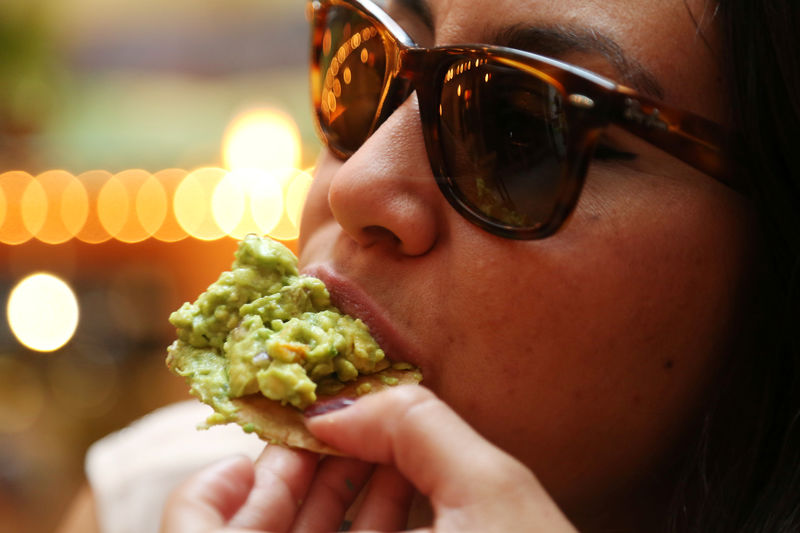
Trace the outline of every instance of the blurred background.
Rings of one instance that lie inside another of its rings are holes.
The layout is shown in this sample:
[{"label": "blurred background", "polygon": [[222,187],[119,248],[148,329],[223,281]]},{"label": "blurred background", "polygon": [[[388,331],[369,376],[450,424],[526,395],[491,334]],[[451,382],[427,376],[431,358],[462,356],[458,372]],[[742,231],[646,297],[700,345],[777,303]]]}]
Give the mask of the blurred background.
[{"label": "blurred background", "polygon": [[231,264],[237,239],[249,232],[269,234],[294,248],[300,211],[319,147],[311,121],[306,78],[307,29],[301,0],[0,0],[0,293],[3,314],[0,324],[0,531],[31,533],[52,531],[83,481],[83,456],[89,444],[159,406],[187,397],[184,383],[164,368],[165,349],[175,335],[166,318],[184,301],[191,300]]}]

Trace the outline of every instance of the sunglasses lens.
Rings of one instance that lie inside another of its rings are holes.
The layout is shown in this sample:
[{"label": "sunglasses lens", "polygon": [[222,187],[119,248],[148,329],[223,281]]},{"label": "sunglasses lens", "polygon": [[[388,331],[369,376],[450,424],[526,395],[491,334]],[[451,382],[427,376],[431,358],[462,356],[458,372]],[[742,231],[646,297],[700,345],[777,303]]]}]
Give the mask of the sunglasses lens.
[{"label": "sunglasses lens", "polygon": [[372,22],[353,9],[345,6],[330,6],[324,14],[319,14],[315,30],[322,40],[315,45],[312,60],[315,64],[312,70],[312,89],[318,102],[317,111],[319,125],[330,146],[348,155],[356,151],[372,132],[381,100],[387,71],[386,51],[382,36]]},{"label": "sunglasses lens", "polygon": [[488,222],[514,228],[535,229],[547,223],[557,210],[562,171],[566,157],[567,130],[561,93],[558,88],[533,74],[506,65],[495,59],[476,57],[460,57],[443,75],[439,124],[441,153],[449,183],[460,203]]}]

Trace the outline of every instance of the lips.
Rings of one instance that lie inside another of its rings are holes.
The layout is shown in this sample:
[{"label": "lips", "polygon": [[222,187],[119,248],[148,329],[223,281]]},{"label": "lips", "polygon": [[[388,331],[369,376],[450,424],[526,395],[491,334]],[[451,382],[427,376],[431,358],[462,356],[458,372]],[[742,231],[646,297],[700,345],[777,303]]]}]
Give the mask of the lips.
[{"label": "lips", "polygon": [[330,293],[332,304],[344,313],[362,320],[367,326],[371,334],[382,348],[390,360],[397,362],[406,362],[419,366],[420,357],[416,356],[415,352],[407,336],[401,335],[385,311],[357,284],[337,272],[326,264],[314,264],[303,269],[303,274],[315,277],[323,281]]}]

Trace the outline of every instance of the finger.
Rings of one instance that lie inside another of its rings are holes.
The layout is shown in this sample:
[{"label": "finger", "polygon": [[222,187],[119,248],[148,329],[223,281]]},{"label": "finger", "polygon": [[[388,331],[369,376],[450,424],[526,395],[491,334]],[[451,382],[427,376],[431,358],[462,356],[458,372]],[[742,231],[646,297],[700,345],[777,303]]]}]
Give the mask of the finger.
[{"label": "finger", "polygon": [[364,396],[349,407],[311,418],[306,425],[315,436],[333,445],[344,452],[367,461],[393,465],[424,494],[443,505],[457,505],[474,501],[498,490],[498,485],[512,485],[517,482],[536,483],[534,478],[515,460],[486,441],[447,406],[422,386],[401,386],[375,394]]},{"label": "finger", "polygon": [[202,470],[190,478],[172,493],[166,505],[161,526],[161,533],[201,533],[223,526],[245,501],[254,481],[253,465],[249,458],[243,457],[234,457],[216,463]]},{"label": "finger", "polygon": [[268,445],[255,464],[255,482],[246,502],[230,521],[230,527],[245,528],[277,532],[288,531],[305,496],[316,467],[318,456],[310,452],[299,450],[292,450],[276,445]]},{"label": "finger", "polygon": [[332,457],[325,459],[320,465],[311,487],[300,511],[292,527],[292,531],[306,533],[336,531],[341,526],[345,513],[358,495],[373,468],[370,464],[350,458]]},{"label": "finger", "polygon": [[367,492],[359,511],[352,525],[352,530],[398,531],[406,529],[409,511],[414,491],[413,487],[393,466],[380,465],[376,469],[367,488]]}]

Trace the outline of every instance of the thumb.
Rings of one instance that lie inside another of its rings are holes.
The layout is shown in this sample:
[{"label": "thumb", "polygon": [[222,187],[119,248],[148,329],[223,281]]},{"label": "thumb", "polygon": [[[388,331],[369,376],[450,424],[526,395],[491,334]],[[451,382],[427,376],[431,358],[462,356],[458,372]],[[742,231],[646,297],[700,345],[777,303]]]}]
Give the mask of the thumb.
[{"label": "thumb", "polygon": [[549,498],[530,471],[522,464],[484,439],[443,402],[423,386],[400,386],[378,393],[364,396],[348,407],[307,419],[307,426],[314,435],[346,453],[366,461],[393,465],[421,492],[430,498],[434,506],[457,506],[470,505],[490,499],[498,491],[522,486],[534,491],[549,502]]},{"label": "thumb", "polygon": [[219,461],[193,475],[174,491],[167,502],[162,518],[161,533],[204,533],[224,526],[245,501],[254,483],[254,468],[252,463],[247,457],[238,456]]}]

